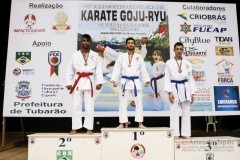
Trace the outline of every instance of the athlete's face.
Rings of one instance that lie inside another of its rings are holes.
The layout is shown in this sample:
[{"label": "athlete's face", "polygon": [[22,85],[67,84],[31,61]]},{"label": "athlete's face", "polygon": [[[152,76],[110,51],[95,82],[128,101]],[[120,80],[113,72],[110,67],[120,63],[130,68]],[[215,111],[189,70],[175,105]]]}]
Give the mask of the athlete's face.
[{"label": "athlete's face", "polygon": [[130,50],[135,50],[135,44],[133,40],[128,40],[126,46],[127,49]]},{"label": "athlete's face", "polygon": [[177,58],[180,57],[178,58],[182,57],[183,50],[183,46],[181,45],[177,45],[179,46],[175,46],[174,50],[176,58],[177,56]]},{"label": "athlete's face", "polygon": [[84,38],[83,37],[82,42],[83,49],[89,49],[90,48],[91,40],[86,38]]}]

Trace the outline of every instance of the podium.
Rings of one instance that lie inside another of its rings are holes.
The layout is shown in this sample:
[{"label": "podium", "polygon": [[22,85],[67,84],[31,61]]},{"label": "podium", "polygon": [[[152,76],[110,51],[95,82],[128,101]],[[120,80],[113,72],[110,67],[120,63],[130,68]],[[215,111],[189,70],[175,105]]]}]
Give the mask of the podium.
[{"label": "podium", "polygon": [[198,160],[239,160],[240,158],[240,138],[225,136],[227,137],[192,137],[191,139],[187,140],[177,140],[174,142],[175,154],[175,160],[193,160],[191,159]]},{"label": "podium", "polygon": [[157,160],[161,159],[168,160],[174,160],[174,152],[173,139],[172,130],[168,128],[147,128],[143,129],[137,128],[125,128],[121,129],[111,128],[101,128],[102,138],[102,160],[134,160],[138,159],[145,160]]},{"label": "podium", "polygon": [[163,127],[157,128],[146,128],[142,129],[138,128],[125,128],[121,129],[113,128],[102,128],[100,133],[95,133],[91,135],[80,133],[74,135],[70,135],[67,133],[39,133],[28,135],[28,160],[40,160],[44,159],[57,160],[134,160],[138,159],[145,160],[157,160],[161,159],[168,160],[221,160],[225,159],[232,160],[239,160],[240,154],[240,138],[232,137],[193,137],[190,139],[186,139],[174,140],[171,129]]},{"label": "podium", "polygon": [[28,135],[28,160],[41,160],[45,159],[52,160],[101,160],[101,134],[95,134],[91,135],[83,134],[70,135],[67,133],[38,133],[34,134]]}]

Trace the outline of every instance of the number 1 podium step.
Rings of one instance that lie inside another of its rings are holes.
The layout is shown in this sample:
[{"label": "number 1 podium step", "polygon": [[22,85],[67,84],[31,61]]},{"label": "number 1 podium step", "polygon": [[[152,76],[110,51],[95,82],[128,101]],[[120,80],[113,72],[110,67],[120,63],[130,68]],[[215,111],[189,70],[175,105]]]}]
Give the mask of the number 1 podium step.
[{"label": "number 1 podium step", "polygon": [[157,160],[161,159],[168,160],[174,160],[174,141],[172,133],[172,129],[166,128],[156,128],[146,128],[142,129],[138,128],[124,128],[120,129],[114,128],[101,128],[102,140],[102,160],[134,160],[138,159],[145,160]]}]

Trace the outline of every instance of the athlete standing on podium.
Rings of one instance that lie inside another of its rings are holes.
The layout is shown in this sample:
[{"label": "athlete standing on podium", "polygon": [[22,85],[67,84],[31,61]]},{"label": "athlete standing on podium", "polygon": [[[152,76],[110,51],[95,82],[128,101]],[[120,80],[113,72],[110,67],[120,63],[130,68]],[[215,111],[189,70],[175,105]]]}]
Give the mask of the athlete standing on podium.
[{"label": "athlete standing on podium", "polygon": [[[91,39],[90,35],[84,34],[81,41],[82,49],[73,53],[71,60],[67,68],[66,78],[67,80],[67,89],[70,90],[70,94],[74,93],[73,94],[73,98],[74,104],[72,112],[72,130],[69,134],[77,134],[77,130],[83,127],[87,129],[87,134],[92,134],[94,117],[93,118],[94,110],[94,87],[97,83],[96,87],[97,91],[101,89],[103,82],[103,76],[102,72],[101,63],[99,60],[98,54],[90,49]],[[82,107],[84,101],[85,107],[85,116],[84,125],[82,125]]]},{"label": "athlete standing on podium", "polygon": [[140,78],[141,78],[144,83],[145,87],[149,86],[150,81],[145,65],[144,61],[141,55],[137,54],[134,53],[135,45],[135,39],[134,39],[130,37],[126,39],[126,46],[128,50],[128,52],[126,53],[122,53],[116,60],[112,74],[111,81],[113,83],[113,87],[117,87],[118,86],[117,82],[118,82],[120,75],[121,77],[121,84],[119,94],[119,121],[120,125],[116,128],[124,128],[124,123],[128,122],[127,112],[127,108],[128,104],[130,97],[132,101],[132,96],[136,106],[135,115],[135,121],[139,123],[138,127],[140,128],[144,128],[146,127],[142,124],[143,120],[143,113],[142,94],[142,90]]},{"label": "athlete standing on podium", "polygon": [[[170,59],[166,62],[165,73],[165,92],[169,93],[170,109],[170,126],[173,130],[174,140],[178,139],[181,134],[182,138],[186,139],[190,138],[191,134],[190,108],[190,104],[194,102],[194,95],[196,91],[196,89],[194,81],[192,74],[192,66],[190,62],[182,58],[183,49],[184,47],[182,43],[178,42],[174,45],[174,50],[175,54],[174,58]],[[179,122],[180,110],[182,111],[181,129],[181,133],[180,135],[179,128]]]}]

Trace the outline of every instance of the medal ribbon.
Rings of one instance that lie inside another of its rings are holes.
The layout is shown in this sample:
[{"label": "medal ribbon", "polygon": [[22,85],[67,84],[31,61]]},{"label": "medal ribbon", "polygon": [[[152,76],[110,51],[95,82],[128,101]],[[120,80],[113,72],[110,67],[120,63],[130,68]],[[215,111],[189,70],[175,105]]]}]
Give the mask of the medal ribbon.
[{"label": "medal ribbon", "polygon": [[178,61],[176,57],[173,58],[175,59],[178,66],[178,70],[180,74],[181,72],[180,73],[181,70],[182,63],[182,59],[181,57],[181,61],[179,65]]}]

